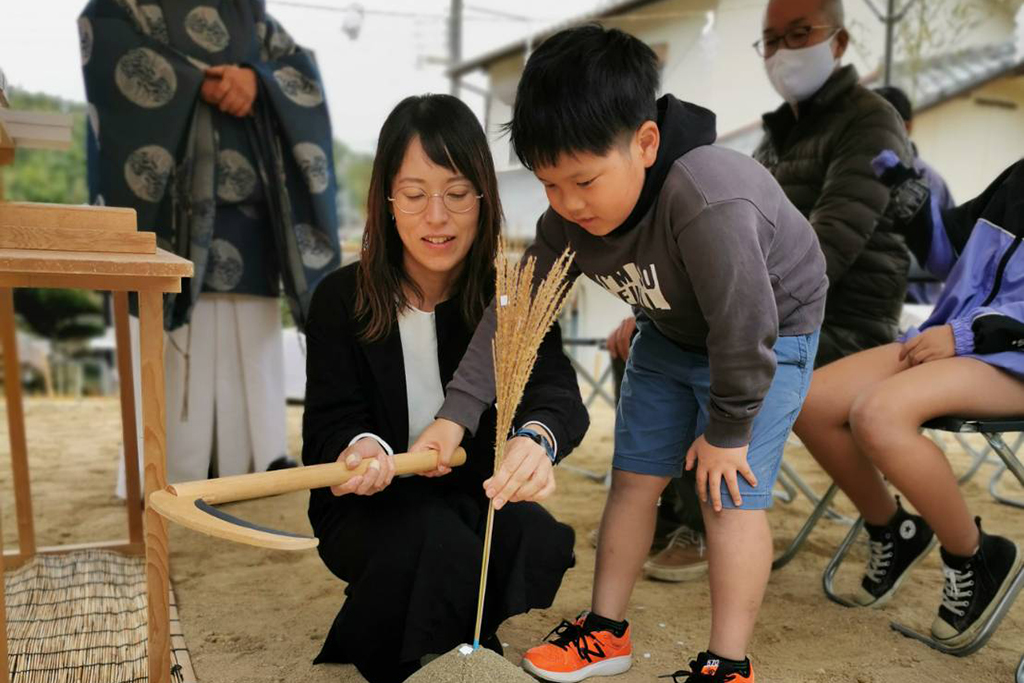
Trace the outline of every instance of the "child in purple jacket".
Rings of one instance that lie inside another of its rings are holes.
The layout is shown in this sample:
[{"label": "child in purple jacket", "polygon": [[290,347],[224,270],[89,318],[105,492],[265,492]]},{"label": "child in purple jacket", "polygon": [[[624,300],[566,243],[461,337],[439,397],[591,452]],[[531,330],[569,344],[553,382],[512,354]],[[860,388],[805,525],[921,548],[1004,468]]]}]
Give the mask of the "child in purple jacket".
[{"label": "child in purple jacket", "polygon": [[[951,647],[970,643],[1022,570],[1022,552],[1011,539],[982,532],[980,518],[972,518],[944,453],[919,430],[930,419],[948,415],[981,418],[1013,417],[1024,413],[1024,248],[1024,159],[1007,169],[978,197],[951,210],[940,210],[924,184],[892,155],[882,154],[875,161],[876,172],[894,188],[890,209],[920,262],[947,282],[930,318],[898,342],[852,355],[815,372],[807,400],[794,429],[817,460],[855,504],[865,520],[871,555],[855,601],[860,605],[878,607],[890,599],[915,566],[939,540],[945,581],[941,605],[931,628],[933,638]],[[906,512],[884,483],[883,476],[920,512],[920,517]]]}]

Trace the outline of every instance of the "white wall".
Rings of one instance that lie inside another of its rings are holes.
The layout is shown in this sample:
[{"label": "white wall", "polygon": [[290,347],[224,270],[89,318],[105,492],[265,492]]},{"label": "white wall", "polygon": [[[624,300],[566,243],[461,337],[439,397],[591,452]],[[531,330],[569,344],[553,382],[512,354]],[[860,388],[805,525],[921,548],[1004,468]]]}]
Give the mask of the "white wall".
[{"label": "white wall", "polygon": [[[968,94],[921,113],[915,118],[911,137],[917,145],[922,158],[933,166],[946,180],[956,200],[962,202],[978,194],[1005,168],[1024,157],[1024,75],[999,79]],[[1004,103],[1004,106],[978,104],[978,98]]]}]

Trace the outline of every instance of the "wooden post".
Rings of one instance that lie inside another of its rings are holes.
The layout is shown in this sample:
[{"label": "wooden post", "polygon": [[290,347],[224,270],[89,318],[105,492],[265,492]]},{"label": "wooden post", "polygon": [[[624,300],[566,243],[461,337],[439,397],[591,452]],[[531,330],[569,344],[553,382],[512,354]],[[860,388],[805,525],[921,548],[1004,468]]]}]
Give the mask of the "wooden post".
[{"label": "wooden post", "polygon": [[142,509],[138,463],[138,449],[131,338],[129,330],[128,293],[123,291],[113,292],[113,307],[116,336],[116,350],[120,389],[120,400],[126,484],[126,503],[128,520],[129,538],[132,543],[139,543],[143,542],[142,517]]},{"label": "wooden post", "polygon": [[[163,353],[163,316],[162,293],[154,291],[139,292],[141,384],[144,442],[144,491],[146,496],[166,487],[166,437]],[[169,553],[166,520],[146,504],[145,515],[145,533],[148,611],[148,683],[170,683],[171,665],[169,618]]]},{"label": "wooden post", "polygon": [[19,547],[22,561],[29,561],[36,552],[24,419],[21,390],[21,370],[18,356],[12,290],[8,288],[0,288],[0,337],[2,341],[4,361],[6,404],[11,452],[12,472],[16,505]]},{"label": "wooden post", "polygon": [[8,647],[6,623],[6,608],[5,595],[3,545],[2,528],[0,528],[0,683],[9,683]]}]

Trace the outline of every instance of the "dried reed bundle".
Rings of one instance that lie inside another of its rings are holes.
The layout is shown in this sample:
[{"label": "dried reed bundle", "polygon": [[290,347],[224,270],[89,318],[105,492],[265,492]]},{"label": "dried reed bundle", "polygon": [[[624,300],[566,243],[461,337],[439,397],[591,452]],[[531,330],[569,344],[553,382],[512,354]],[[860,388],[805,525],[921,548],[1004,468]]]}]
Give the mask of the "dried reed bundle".
[{"label": "dried reed bundle", "polygon": [[[495,299],[496,329],[492,345],[496,395],[497,418],[494,471],[498,471],[503,459],[507,435],[511,433],[512,422],[537,357],[539,346],[565,303],[570,284],[565,280],[574,256],[567,247],[534,291],[535,258],[531,257],[521,264],[508,260],[506,243],[501,239],[496,260],[496,286]],[[492,533],[494,512],[493,500],[488,510],[474,638],[474,649],[479,643]]]}]

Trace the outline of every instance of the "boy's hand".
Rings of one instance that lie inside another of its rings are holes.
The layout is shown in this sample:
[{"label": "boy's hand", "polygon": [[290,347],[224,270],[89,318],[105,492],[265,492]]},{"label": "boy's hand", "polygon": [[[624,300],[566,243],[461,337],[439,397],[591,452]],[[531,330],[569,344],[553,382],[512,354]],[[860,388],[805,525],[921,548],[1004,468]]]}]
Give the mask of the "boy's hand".
[{"label": "boy's hand", "polygon": [[549,497],[556,489],[552,463],[543,447],[527,437],[516,437],[507,442],[501,466],[496,474],[483,483],[487,497],[493,499],[495,510],[499,510],[506,502],[533,501],[540,501]]},{"label": "boy's hand", "polygon": [[719,448],[708,443],[702,434],[694,442],[687,453],[685,464],[685,470],[690,471],[696,463],[696,481],[698,496],[703,503],[707,503],[709,489],[713,509],[717,512],[722,510],[721,497],[721,481],[725,480],[733,502],[738,507],[742,502],[738,486],[737,473],[741,474],[751,486],[757,487],[757,480],[747,461],[748,446],[736,448]]},{"label": "boy's hand", "polygon": [[926,362],[953,357],[955,353],[955,340],[952,326],[947,324],[930,328],[903,344],[900,354],[900,362],[907,358],[912,367]]},{"label": "boy's hand", "polygon": [[431,425],[427,427],[413,445],[409,447],[409,452],[418,452],[426,450],[435,450],[439,452],[438,468],[429,472],[421,473],[421,476],[434,477],[446,475],[451,471],[450,462],[455,449],[460,445],[466,430],[460,425],[447,419],[436,419]]},{"label": "boy's hand", "polygon": [[338,462],[345,462],[348,469],[352,470],[359,466],[363,460],[370,460],[366,473],[362,475],[357,475],[341,485],[331,487],[332,495],[339,496],[348,494],[365,495],[372,495],[386,488],[391,482],[395,473],[395,468],[393,460],[384,450],[376,440],[369,438],[362,438],[344,450],[337,458]]}]

